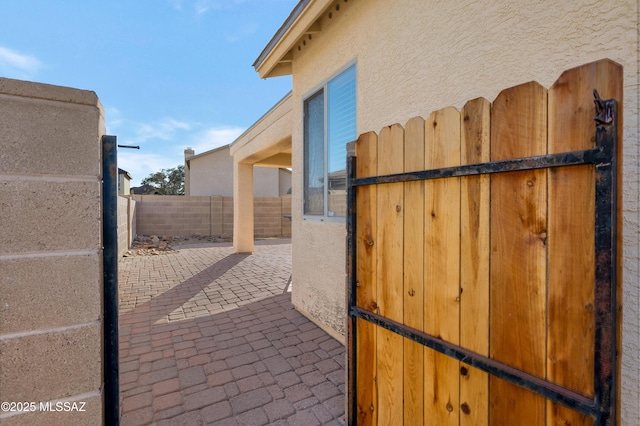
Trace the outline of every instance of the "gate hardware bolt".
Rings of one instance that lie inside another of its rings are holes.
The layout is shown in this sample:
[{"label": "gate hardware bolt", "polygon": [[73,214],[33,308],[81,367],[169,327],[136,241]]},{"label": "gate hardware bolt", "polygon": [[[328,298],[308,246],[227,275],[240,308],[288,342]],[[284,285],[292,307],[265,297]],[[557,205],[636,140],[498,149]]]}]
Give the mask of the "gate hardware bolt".
[{"label": "gate hardware bolt", "polygon": [[607,124],[611,124],[613,121],[613,112],[610,105],[601,99],[598,92],[594,89],[593,91],[595,108],[595,115],[594,119],[596,123],[602,125]]},{"label": "gate hardware bolt", "polygon": [[460,373],[462,376],[466,376],[468,373],[468,369],[466,367],[462,366],[460,369]]}]

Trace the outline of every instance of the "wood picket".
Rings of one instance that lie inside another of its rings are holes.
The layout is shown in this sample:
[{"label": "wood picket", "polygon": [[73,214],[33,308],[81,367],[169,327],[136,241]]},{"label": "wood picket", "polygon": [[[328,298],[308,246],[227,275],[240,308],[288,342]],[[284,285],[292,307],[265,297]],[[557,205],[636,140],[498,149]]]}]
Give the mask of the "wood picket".
[{"label": "wood picket", "polygon": [[[461,177],[461,237],[460,251],[461,273],[460,279],[462,294],[460,305],[460,345],[485,356],[489,356],[489,256],[490,180],[488,175]],[[461,132],[461,164],[476,164],[490,161],[490,101],[479,98],[466,103],[461,112],[462,119]],[[463,414],[460,418],[460,426],[482,426],[488,424],[489,396],[489,377],[487,373],[469,366],[461,366],[460,381],[460,397]]]},{"label": "wood picket", "polygon": [[[424,182],[408,182],[404,184],[404,253],[403,260],[404,300],[403,323],[420,330],[424,331],[424,258],[423,254],[424,242]],[[403,380],[404,400],[404,414],[405,424],[420,425],[424,424],[424,347],[418,343],[407,339],[403,339],[404,361],[404,376]],[[425,146],[424,142],[425,128],[425,121],[420,117],[414,117],[405,124],[404,172],[425,170]]]}]

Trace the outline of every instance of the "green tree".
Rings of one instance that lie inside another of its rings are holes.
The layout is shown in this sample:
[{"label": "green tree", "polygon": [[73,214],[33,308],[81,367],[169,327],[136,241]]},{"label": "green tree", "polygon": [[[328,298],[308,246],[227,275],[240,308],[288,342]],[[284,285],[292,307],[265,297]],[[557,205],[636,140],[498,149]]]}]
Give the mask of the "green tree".
[{"label": "green tree", "polygon": [[160,193],[164,195],[184,195],[184,165],[180,165],[174,168],[162,169],[161,171],[150,174],[149,176],[142,180],[141,185],[152,185]]}]

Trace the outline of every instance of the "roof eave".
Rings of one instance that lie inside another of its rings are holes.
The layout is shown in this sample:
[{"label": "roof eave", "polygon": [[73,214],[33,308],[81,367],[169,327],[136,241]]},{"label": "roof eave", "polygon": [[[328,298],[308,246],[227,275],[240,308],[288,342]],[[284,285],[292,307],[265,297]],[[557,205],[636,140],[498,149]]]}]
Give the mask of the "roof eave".
[{"label": "roof eave", "polygon": [[226,144],[203,152],[198,154],[195,154],[187,159],[187,161],[189,161],[193,159],[197,159],[225,149],[226,148],[230,148],[231,144]]},{"label": "roof eave", "polygon": [[300,0],[291,13],[267,44],[253,64],[254,69],[257,71],[261,78],[267,78],[286,75],[292,74],[292,56],[291,51],[300,38],[309,32],[316,33],[320,31],[319,24],[319,19],[334,0]]}]

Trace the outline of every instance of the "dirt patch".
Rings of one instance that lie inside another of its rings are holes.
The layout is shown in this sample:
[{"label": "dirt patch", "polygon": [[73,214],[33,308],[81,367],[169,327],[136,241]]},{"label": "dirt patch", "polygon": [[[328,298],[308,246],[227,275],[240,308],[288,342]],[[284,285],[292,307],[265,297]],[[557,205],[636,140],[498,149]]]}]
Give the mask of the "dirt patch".
[{"label": "dirt patch", "polygon": [[216,243],[231,242],[232,238],[228,238],[205,236],[199,236],[195,235],[186,237],[170,236],[144,235],[138,235],[134,240],[131,248],[124,253],[122,257],[145,256],[153,256],[173,253],[179,251],[179,246],[204,243]]}]

